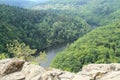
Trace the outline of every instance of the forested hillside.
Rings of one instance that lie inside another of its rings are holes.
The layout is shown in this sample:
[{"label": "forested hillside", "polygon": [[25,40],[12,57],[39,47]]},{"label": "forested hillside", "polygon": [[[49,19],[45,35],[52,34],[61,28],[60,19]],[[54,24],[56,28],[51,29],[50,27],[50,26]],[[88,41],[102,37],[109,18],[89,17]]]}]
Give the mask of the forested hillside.
[{"label": "forested hillside", "polygon": [[81,38],[80,38],[69,46],[66,50],[58,54],[53,61],[51,65],[52,67],[59,68],[65,70],[74,72],[78,72],[83,66],[84,65],[91,63],[120,63],[120,23],[118,22],[111,24],[97,28],[92,31],[86,35],[85,35]]},{"label": "forested hillside", "polygon": [[44,48],[52,46],[57,44],[70,42],[75,40],[79,37],[88,32],[92,29],[91,28],[84,20],[83,21],[80,17],[72,15],[60,14],[54,11],[38,11],[23,9],[21,8],[8,6],[4,5],[0,5],[0,53],[4,53],[2,52],[8,53],[8,49],[7,49],[6,45],[13,42],[14,40],[18,40],[20,43],[24,42],[25,44],[30,46],[30,48],[40,50],[44,49]]},{"label": "forested hillside", "polygon": [[[115,22],[118,18],[117,16],[113,15],[115,12],[118,12],[120,7],[120,0],[51,0],[50,2],[42,4],[37,5],[32,8],[35,9],[39,10],[43,9],[46,10],[50,9],[55,10],[60,10],[64,11],[69,14],[71,14],[78,15],[84,19],[90,24],[96,26],[98,26],[108,24],[109,21],[110,23]],[[114,16],[113,18],[109,17],[112,15]]]},{"label": "forested hillside", "polygon": [[120,62],[120,55],[119,57],[120,51],[120,35],[120,23],[119,25],[120,19],[120,1],[118,0],[51,0],[49,3],[41,4],[34,7],[33,8],[33,9],[42,10],[40,9],[49,10],[60,10],[65,13],[67,14],[71,14],[79,16],[86,20],[86,22],[93,26],[94,27],[101,27],[94,30],[83,37],[78,39],[75,43],[71,44],[70,47],[66,48],[66,50],[58,54],[51,64],[52,67],[59,68],[65,70],[76,72],[80,70],[84,64],[85,65],[91,63],[105,63]]}]

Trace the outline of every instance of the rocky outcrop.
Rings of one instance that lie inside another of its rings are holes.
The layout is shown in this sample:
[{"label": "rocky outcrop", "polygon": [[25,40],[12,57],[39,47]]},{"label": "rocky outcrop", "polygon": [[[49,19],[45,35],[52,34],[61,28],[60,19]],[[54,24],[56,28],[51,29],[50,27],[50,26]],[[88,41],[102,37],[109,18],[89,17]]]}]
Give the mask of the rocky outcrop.
[{"label": "rocky outcrop", "polygon": [[4,62],[2,60],[2,64],[0,65],[1,69],[0,67],[0,72],[1,76],[4,75],[6,75],[14,72],[19,71],[22,69],[23,65],[25,62],[26,61],[14,60],[10,60],[7,62],[8,61]]},{"label": "rocky outcrop", "polygon": [[[91,78],[87,80],[120,80],[120,74],[119,76],[120,72],[120,64],[116,63],[111,63],[113,64],[90,64],[83,67],[82,71],[79,72],[78,75],[86,75],[90,77]],[[82,80],[86,80],[88,79],[84,79]]]},{"label": "rocky outcrop", "polygon": [[120,80],[120,64],[116,63],[112,64],[90,64],[83,67],[82,71],[81,71],[77,73],[72,73],[65,71],[60,70],[58,69],[48,68],[46,69],[40,66],[31,64],[31,63],[23,61],[25,60],[11,59],[7,59],[5,60],[0,60],[0,80]]}]

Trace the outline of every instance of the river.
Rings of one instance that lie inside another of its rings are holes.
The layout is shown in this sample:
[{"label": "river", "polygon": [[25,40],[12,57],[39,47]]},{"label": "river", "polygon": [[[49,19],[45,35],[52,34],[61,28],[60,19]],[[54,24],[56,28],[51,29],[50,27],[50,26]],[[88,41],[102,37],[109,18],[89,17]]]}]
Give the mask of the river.
[{"label": "river", "polygon": [[66,46],[65,43],[64,45],[60,45],[53,47],[51,47],[44,51],[46,51],[46,60],[40,62],[40,65],[43,67],[49,67],[51,62],[53,59],[57,54],[58,53],[64,50]]}]

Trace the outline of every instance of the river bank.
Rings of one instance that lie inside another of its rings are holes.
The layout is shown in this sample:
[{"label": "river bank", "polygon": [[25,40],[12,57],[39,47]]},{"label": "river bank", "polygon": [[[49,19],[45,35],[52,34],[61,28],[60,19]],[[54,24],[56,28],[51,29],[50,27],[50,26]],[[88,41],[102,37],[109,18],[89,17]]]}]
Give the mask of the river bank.
[{"label": "river bank", "polygon": [[59,44],[59,45],[47,48],[48,49],[44,50],[46,54],[46,58],[47,59],[43,60],[38,59],[37,62],[40,63],[40,66],[45,67],[49,67],[51,62],[56,55],[60,52],[64,50],[66,48],[67,44]]}]

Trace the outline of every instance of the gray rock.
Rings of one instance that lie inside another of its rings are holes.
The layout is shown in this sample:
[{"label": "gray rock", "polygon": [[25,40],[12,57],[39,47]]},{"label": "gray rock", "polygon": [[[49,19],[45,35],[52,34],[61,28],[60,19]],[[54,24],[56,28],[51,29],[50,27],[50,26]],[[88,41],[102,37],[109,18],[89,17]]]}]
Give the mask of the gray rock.
[{"label": "gray rock", "polygon": [[25,80],[34,80],[31,78],[37,77],[35,76],[42,75],[45,71],[45,69],[40,66],[31,64],[27,62],[24,64],[22,71],[21,69],[21,72],[26,76]]},{"label": "gray rock", "polygon": [[74,79],[75,73],[71,73],[66,71],[62,71],[57,69],[50,69],[46,71],[42,76],[42,80],[71,80],[73,77]]},{"label": "gray rock", "polygon": [[14,72],[16,73],[9,74],[5,76],[3,76],[0,80],[25,80],[25,75],[23,73],[19,72]]},{"label": "gray rock", "polygon": [[0,60],[0,80],[120,80],[120,64],[116,63],[108,64],[90,64],[83,67],[82,71],[81,71],[78,73],[71,73],[66,71],[58,70],[60,69],[55,69],[51,68],[45,69],[40,66],[31,64],[30,62],[26,62],[22,60],[14,59],[7,59],[5,60]]},{"label": "gray rock", "polygon": [[7,62],[2,65],[4,66],[1,66],[0,76],[1,75],[6,75],[14,72],[19,71],[21,70],[25,61],[22,60],[12,59],[9,61],[5,61]]},{"label": "gray rock", "polygon": [[91,80],[91,77],[86,75],[75,75],[75,77],[71,80]]},{"label": "gray rock", "polygon": [[99,79],[97,80],[120,80],[120,71],[113,71],[105,75]]}]

